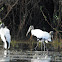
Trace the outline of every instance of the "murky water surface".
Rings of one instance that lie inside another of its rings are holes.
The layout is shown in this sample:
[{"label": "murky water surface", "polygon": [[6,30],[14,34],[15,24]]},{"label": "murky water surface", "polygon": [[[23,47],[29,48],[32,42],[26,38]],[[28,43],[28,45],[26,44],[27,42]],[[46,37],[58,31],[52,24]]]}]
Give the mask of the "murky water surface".
[{"label": "murky water surface", "polygon": [[49,51],[50,52],[46,51],[29,51],[15,50],[5,50],[1,49],[0,52],[0,62],[3,62],[1,61],[6,62],[54,62],[54,61],[58,62],[62,61],[62,51],[61,53],[57,52],[53,52]]}]

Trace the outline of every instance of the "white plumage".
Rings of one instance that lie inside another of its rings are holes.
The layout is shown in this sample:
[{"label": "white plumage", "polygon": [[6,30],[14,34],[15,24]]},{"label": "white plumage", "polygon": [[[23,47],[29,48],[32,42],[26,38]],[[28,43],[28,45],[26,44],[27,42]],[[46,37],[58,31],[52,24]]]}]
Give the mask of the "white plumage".
[{"label": "white plumage", "polygon": [[0,27],[0,36],[2,40],[4,43],[4,48],[7,49],[8,48],[9,49],[10,48],[10,44],[11,40],[10,30],[6,27],[2,28],[4,27]]},{"label": "white plumage", "polygon": [[32,26],[30,26],[26,35],[26,37],[31,30],[31,35],[36,36],[38,41],[43,42],[45,41],[47,44],[49,40],[51,42],[52,41],[51,38],[52,34],[53,36],[53,31],[52,31],[49,33],[45,31],[43,31],[39,29],[34,29],[34,27]]},{"label": "white plumage", "polygon": [[39,29],[33,29],[32,31],[31,29],[31,33],[34,37],[35,36],[40,39],[41,38],[46,40],[51,41],[51,35],[47,32],[43,31]]}]

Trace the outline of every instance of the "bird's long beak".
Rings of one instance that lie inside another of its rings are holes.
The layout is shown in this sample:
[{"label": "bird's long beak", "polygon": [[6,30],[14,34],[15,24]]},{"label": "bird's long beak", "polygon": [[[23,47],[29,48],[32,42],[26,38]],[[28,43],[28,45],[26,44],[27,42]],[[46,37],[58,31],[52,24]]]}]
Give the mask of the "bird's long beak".
[{"label": "bird's long beak", "polygon": [[26,37],[30,31],[30,28],[29,28],[26,34]]}]

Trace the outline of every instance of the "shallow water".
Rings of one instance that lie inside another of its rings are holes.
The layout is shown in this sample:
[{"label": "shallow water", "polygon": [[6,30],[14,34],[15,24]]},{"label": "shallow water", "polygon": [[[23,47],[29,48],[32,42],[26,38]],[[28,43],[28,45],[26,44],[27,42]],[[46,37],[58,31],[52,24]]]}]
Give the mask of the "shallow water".
[{"label": "shallow water", "polygon": [[15,50],[6,50],[2,49],[1,51],[0,49],[0,62],[3,62],[1,61],[6,62],[50,62],[59,61],[57,62],[62,61],[62,51],[61,53],[57,52],[53,52],[49,51],[50,52],[46,51],[29,51]]}]

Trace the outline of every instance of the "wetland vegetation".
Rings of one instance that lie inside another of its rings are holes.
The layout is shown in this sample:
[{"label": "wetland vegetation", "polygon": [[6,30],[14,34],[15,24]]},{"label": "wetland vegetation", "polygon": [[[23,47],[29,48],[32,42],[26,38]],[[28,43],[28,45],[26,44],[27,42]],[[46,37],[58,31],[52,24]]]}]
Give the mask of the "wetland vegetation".
[{"label": "wetland vegetation", "polygon": [[[47,44],[46,45],[49,52],[50,50],[52,54],[52,52],[52,51],[56,53],[58,51],[59,53],[58,53],[59,55],[56,55],[54,56],[55,58],[58,56],[60,57],[60,56],[59,52],[60,53],[61,51],[62,53],[62,1],[60,0],[0,0],[0,17],[2,20],[2,21],[5,25],[6,26],[10,29],[11,35],[11,47],[10,49],[11,51],[16,49],[16,50],[21,52],[22,51],[35,51],[34,48],[36,46],[37,42],[36,38],[34,36],[31,40],[29,39],[31,34],[29,32],[29,34],[26,38],[26,33],[30,25],[32,25],[35,27],[33,28],[44,30],[42,31],[46,31],[48,32],[52,31],[54,32],[53,37],[54,37],[52,42],[50,42]],[[41,51],[41,44],[39,41],[39,47],[38,45],[37,51]],[[0,47],[2,50],[3,46],[3,44],[0,39]],[[25,60],[21,60],[22,62]],[[27,62],[26,59],[25,62]],[[42,47],[44,47],[43,45]],[[53,58],[53,56],[51,55],[52,56]]]}]

